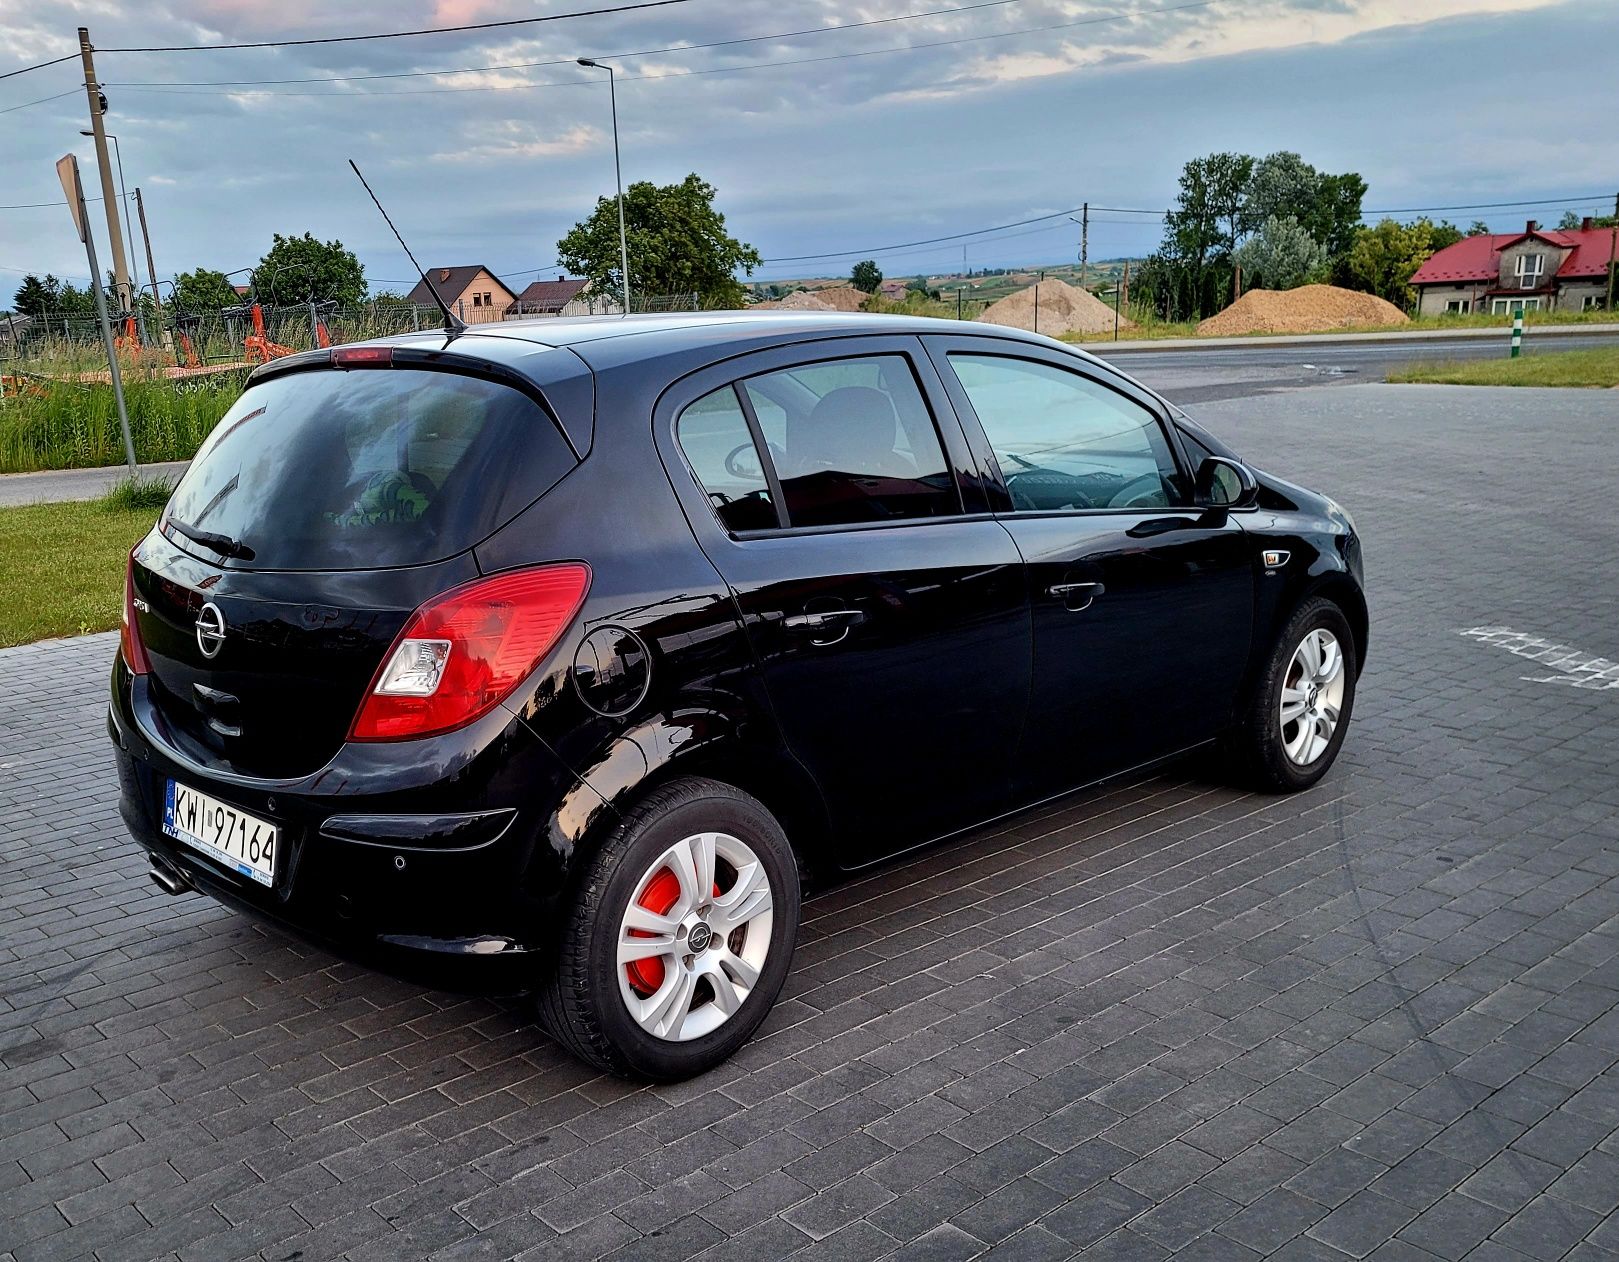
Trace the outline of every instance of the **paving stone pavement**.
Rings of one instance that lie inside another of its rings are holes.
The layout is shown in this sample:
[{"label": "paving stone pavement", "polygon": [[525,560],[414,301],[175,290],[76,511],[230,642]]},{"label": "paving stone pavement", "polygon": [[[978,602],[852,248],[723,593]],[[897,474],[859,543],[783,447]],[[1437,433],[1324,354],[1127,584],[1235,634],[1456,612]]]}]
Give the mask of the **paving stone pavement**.
[{"label": "paving stone pavement", "polygon": [[250,924],[199,896],[160,895],[122,833],[101,713],[111,636],[56,642],[0,654],[0,1259],[263,1259],[878,1258],[1422,1260],[1619,1259],[1619,690],[1541,683],[1546,667],[1461,629],[1499,626],[1619,662],[1619,554],[1613,546],[1619,394],[1355,386],[1218,402],[1200,411],[1257,462],[1333,490],[1365,532],[1375,634],[1353,728],[1338,768],[1312,792],[1280,799],[1233,792],[1192,766],[1085,794],[812,898],[788,991],[758,1038],[721,1070],[681,1086],[640,1087],[583,1070],[534,1029],[522,1004],[458,998],[386,979]]}]

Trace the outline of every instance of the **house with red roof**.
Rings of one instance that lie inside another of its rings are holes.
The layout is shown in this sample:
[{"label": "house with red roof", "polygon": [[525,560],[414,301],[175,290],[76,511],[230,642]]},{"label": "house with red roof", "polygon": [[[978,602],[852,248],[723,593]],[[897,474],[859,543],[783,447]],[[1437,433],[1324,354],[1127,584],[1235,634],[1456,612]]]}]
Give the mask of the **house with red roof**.
[{"label": "house with red roof", "polygon": [[1410,282],[1417,290],[1419,315],[1513,312],[1519,310],[1588,310],[1604,306],[1608,273],[1619,239],[1614,228],[1595,228],[1588,217],[1578,229],[1543,229],[1532,219],[1520,233],[1474,235],[1433,254],[1415,273]]}]

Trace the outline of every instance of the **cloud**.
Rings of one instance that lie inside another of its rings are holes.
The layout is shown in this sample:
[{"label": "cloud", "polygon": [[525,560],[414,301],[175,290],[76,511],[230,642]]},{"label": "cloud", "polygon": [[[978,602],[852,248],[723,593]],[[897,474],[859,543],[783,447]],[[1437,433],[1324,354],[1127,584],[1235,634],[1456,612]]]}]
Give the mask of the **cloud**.
[{"label": "cloud", "polygon": [[[396,247],[346,168],[346,156],[361,163],[426,263],[476,256],[515,274],[551,260],[556,240],[613,185],[607,82],[572,64],[582,54],[614,61],[625,180],[671,181],[695,170],[718,186],[730,229],[772,258],[941,235],[1075,205],[1163,206],[1185,159],[1217,149],[1293,149],[1329,170],[1360,170],[1372,184],[1369,207],[1503,200],[1606,188],[1619,161],[1619,139],[1598,127],[1551,145],[1524,100],[1557,100],[1561,115],[1590,119],[1619,115],[1619,90],[1610,74],[1569,75],[1566,60],[1523,56],[1524,48],[1595,48],[1619,45],[1619,6],[1509,0],[1231,0],[1167,13],[1178,0],[1025,0],[921,19],[701,49],[690,46],[904,15],[965,0],[723,0],[603,17],[419,38],[183,54],[97,54],[130,184],[144,186],[159,272],[251,265],[278,231],[343,238],[379,277],[397,274]],[[98,46],[231,42],[455,25],[588,7],[566,0],[349,0],[141,0],[0,0],[0,70],[76,50],[75,27],[87,22]],[[57,200],[52,162],[71,144],[94,182],[72,62],[0,83],[0,110],[63,91],[63,99],[0,117],[0,162],[7,204]],[[60,274],[82,269],[82,252],[58,210],[0,212],[0,260]],[[978,266],[1072,257],[1064,221],[968,246]],[[1145,252],[1157,241],[1157,223],[1094,221],[1091,256]],[[885,271],[961,264],[957,245],[885,254]],[[409,77],[193,86],[208,80],[320,80],[356,75]],[[637,56],[680,44],[688,51]]]},{"label": "cloud", "polygon": [[492,127],[478,127],[474,133],[482,138],[458,148],[434,153],[425,158],[403,157],[395,159],[396,164],[407,164],[421,160],[440,163],[492,163],[576,154],[600,147],[607,137],[600,128],[586,125],[575,125],[558,134],[545,134],[532,124],[508,120]]}]

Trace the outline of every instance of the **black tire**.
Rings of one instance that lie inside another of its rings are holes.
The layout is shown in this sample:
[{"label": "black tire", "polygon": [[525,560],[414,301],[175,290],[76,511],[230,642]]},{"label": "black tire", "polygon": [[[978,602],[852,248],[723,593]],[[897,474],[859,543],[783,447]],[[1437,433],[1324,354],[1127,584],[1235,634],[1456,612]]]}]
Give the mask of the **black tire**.
[{"label": "black tire", "polygon": [[[1284,625],[1257,680],[1245,714],[1226,744],[1238,775],[1246,785],[1266,792],[1289,793],[1312,787],[1328,772],[1338,755],[1352,718],[1358,670],[1358,649],[1349,622],[1338,605],[1324,596],[1306,599]],[[1297,764],[1287,755],[1280,718],[1281,694],[1295,651],[1308,634],[1320,628],[1331,633],[1342,651],[1344,688],[1337,724],[1324,752],[1306,765]]]},{"label": "black tire", "polygon": [[[795,856],[781,826],[761,803],[732,785],[693,776],[672,781],[650,792],[621,819],[582,872],[576,898],[561,932],[556,965],[541,982],[538,998],[541,1019],[560,1043],[579,1058],[609,1072],[656,1081],[676,1081],[720,1065],[749,1038],[772,1007],[787,976],[799,928],[800,886]],[[729,833],[744,842],[758,858],[771,891],[772,919],[768,949],[755,984],[737,1010],[712,1031],[683,1043],[660,1038],[641,1027],[628,1010],[620,988],[617,946],[620,923],[638,884],[662,853],[681,839],[709,831]]]}]

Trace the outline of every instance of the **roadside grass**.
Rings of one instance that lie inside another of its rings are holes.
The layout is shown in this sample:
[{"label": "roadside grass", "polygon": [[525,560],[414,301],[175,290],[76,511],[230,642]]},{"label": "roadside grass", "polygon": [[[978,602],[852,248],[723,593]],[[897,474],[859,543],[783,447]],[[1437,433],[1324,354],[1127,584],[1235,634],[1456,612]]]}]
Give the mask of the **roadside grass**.
[{"label": "roadside grass", "polygon": [[[111,385],[72,381],[75,373],[97,370],[95,361],[63,358],[6,366],[7,390],[0,402],[0,473],[111,466],[126,459]],[[147,369],[135,365],[125,372],[125,397],[137,456],[143,463],[188,459],[241,392],[244,374],[232,373],[172,382]]]},{"label": "roadside grass", "polygon": [[144,511],[155,512],[165,506],[176,485],[176,479],[163,476],[132,475],[125,477],[108,489],[97,502],[107,510]]},{"label": "roadside grass", "polygon": [[97,501],[0,507],[0,647],[10,647],[52,637],[77,635],[116,628],[120,622],[126,556],[156,520],[156,510],[109,507]]},{"label": "roadside grass", "polygon": [[1435,384],[1593,388],[1619,387],[1619,347],[1601,347],[1593,349],[1541,352],[1513,359],[1506,357],[1478,360],[1418,361],[1391,371],[1386,380],[1395,383],[1431,383]]}]

